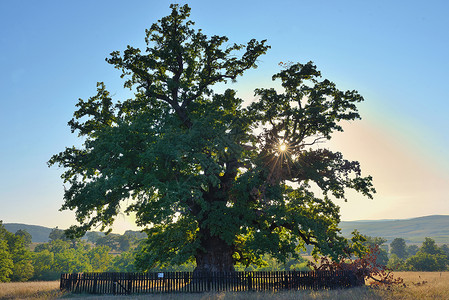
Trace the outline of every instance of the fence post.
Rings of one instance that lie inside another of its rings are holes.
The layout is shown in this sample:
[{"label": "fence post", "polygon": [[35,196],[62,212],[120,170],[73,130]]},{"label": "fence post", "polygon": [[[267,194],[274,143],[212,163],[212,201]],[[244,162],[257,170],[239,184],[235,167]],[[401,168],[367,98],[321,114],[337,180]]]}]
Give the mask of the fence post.
[{"label": "fence post", "polygon": [[117,285],[116,274],[114,273],[112,274],[113,288],[113,295],[116,295],[117,293]]},{"label": "fence post", "polygon": [[64,277],[64,274],[61,274],[60,279],[60,290],[63,290],[65,287],[66,281]]},{"label": "fence post", "polygon": [[217,275],[217,273],[209,272],[208,272],[206,276],[207,276],[207,289],[209,293],[211,290],[211,286],[212,276]]},{"label": "fence post", "polygon": [[94,275],[93,290],[93,294],[96,294],[97,292],[97,277],[98,276]]},{"label": "fence post", "polygon": [[251,273],[249,273],[247,277],[248,285],[248,291],[252,291],[253,290],[252,279]]},{"label": "fence post", "polygon": [[68,279],[66,283],[66,287],[68,291],[72,291],[72,274],[69,274],[68,277]]}]

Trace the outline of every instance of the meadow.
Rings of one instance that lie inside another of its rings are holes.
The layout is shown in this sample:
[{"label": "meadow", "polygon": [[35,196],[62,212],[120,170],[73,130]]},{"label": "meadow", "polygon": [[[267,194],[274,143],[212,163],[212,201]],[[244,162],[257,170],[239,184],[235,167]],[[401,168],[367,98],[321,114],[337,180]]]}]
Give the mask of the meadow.
[{"label": "meadow", "polygon": [[[309,291],[291,291],[272,293],[246,292],[237,293],[231,292],[224,293],[178,294],[136,295],[132,296],[120,297],[126,299],[171,299],[200,300],[222,300],[231,299],[236,300],[277,299],[346,299],[350,300],[367,299],[447,299],[449,294],[449,272],[396,272],[395,275],[404,279],[405,286],[395,286],[391,288],[372,288],[367,286],[358,288],[339,290]],[[59,281],[53,281],[49,282],[28,282],[0,283],[0,299],[67,299],[108,300],[117,299],[117,296],[82,295],[66,293],[59,291]]]},{"label": "meadow", "polygon": [[29,282],[0,282],[0,299],[56,299],[67,294],[62,292],[59,289],[59,281],[31,281]]}]

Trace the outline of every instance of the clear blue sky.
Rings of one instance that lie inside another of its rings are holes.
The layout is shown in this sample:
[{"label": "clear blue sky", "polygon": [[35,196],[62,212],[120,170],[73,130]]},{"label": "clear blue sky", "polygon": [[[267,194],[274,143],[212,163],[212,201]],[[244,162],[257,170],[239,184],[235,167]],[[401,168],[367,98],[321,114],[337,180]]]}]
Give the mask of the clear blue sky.
[{"label": "clear blue sky", "polygon": [[[418,217],[431,214],[449,214],[449,107],[449,17],[449,1],[210,1],[187,1],[192,8],[192,20],[209,35],[227,35],[231,42],[244,43],[253,38],[266,39],[272,47],[268,54],[260,59],[259,68],[251,71],[230,88],[236,88],[240,96],[251,101],[254,88],[271,86],[271,75],[276,72],[280,61],[314,61],[324,76],[335,82],[342,89],[357,89],[366,99],[360,109],[363,120],[347,125],[345,134],[339,134],[329,147],[341,150],[348,159],[359,160],[365,173],[373,175],[378,193],[373,201],[354,195],[348,203],[342,203],[342,220]],[[118,71],[104,61],[110,52],[125,49],[127,44],[144,47],[144,29],[170,12],[169,1],[42,1],[0,1],[0,8],[0,137],[0,220],[64,228],[75,222],[72,213],[57,211],[62,204],[63,184],[59,177],[63,170],[45,166],[48,159],[68,146],[80,143],[76,136],[70,133],[67,123],[72,117],[78,98],[86,99],[95,94],[96,81],[104,81],[108,89],[119,99],[125,97]]]}]

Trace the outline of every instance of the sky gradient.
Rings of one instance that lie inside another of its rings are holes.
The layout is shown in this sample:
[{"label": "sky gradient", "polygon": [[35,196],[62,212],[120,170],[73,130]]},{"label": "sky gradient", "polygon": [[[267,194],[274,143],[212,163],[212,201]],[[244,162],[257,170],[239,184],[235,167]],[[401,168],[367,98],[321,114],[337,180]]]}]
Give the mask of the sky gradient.
[{"label": "sky gradient", "polygon": [[[314,61],[324,77],[334,81],[340,89],[358,90],[366,100],[359,107],[362,120],[344,125],[345,132],[337,134],[326,147],[341,151],[347,159],[360,161],[364,175],[372,175],[377,192],[373,201],[354,194],[347,203],[340,203],[342,220],[409,218],[433,214],[449,214],[449,120],[447,116],[449,109],[449,34],[448,1],[232,1],[222,2],[193,0],[188,2],[192,9],[191,19],[208,35],[227,35],[231,43],[245,43],[251,39],[265,39],[272,48],[260,60],[258,69],[249,71],[235,83],[228,86],[238,91],[238,95],[249,102],[254,98],[254,88],[275,86],[270,77],[279,70],[278,62],[301,62]],[[0,137],[0,219],[7,223],[13,222],[65,228],[74,223],[73,212],[58,212],[62,204],[63,184],[59,177],[63,171],[57,167],[47,168],[46,161],[67,146],[80,145],[76,134],[71,134],[67,123],[72,117],[78,98],[86,99],[95,94],[97,81],[103,81],[116,100],[127,97],[119,72],[103,60],[113,51],[125,49],[127,45],[144,48],[144,30],[170,12],[168,1],[0,1]],[[132,227],[124,217],[120,216],[116,231]]]}]

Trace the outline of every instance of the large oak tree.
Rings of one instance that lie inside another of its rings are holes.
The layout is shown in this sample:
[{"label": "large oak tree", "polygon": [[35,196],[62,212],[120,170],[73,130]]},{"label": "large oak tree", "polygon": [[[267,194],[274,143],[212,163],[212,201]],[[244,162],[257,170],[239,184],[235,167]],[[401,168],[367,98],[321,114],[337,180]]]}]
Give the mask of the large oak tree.
[{"label": "large oak tree", "polygon": [[[188,6],[171,5],[171,14],[154,23],[146,33],[147,48],[143,51],[129,46],[122,52],[112,52],[107,61],[121,71],[125,86],[134,92],[133,99],[114,101],[103,83],[97,83],[98,93],[86,101],[80,99],[69,126],[85,140],[81,148],[70,147],[50,158],[49,165],[61,165],[65,170],[62,177],[68,186],[65,191],[63,209],[75,210],[79,225],[70,227],[69,234],[78,235],[95,226],[110,227],[120,210],[136,214],[137,224],[147,228],[148,240],[140,256],[141,269],[150,268],[156,264],[179,263],[195,259],[198,271],[232,271],[236,262],[247,264],[256,261],[266,252],[280,259],[296,254],[306,244],[312,244],[322,254],[338,257],[350,253],[351,242],[339,236],[339,209],[330,198],[345,199],[345,190],[353,189],[369,197],[375,192],[370,177],[362,177],[359,162],[345,160],[341,154],[320,147],[320,143],[330,139],[333,132],[343,130],[339,121],[360,119],[356,104],[364,99],[355,91],[339,91],[333,82],[321,78],[320,73],[312,63],[283,64],[281,71],[273,76],[273,80],[280,80],[283,89],[256,89],[257,101],[246,106],[231,88],[220,94],[212,89],[215,84],[235,80],[247,70],[256,67],[256,60],[269,49],[265,41],[250,40],[246,45],[228,44],[228,38],[223,36],[207,36],[193,27]],[[312,193],[313,189],[320,190],[319,197]]]}]

